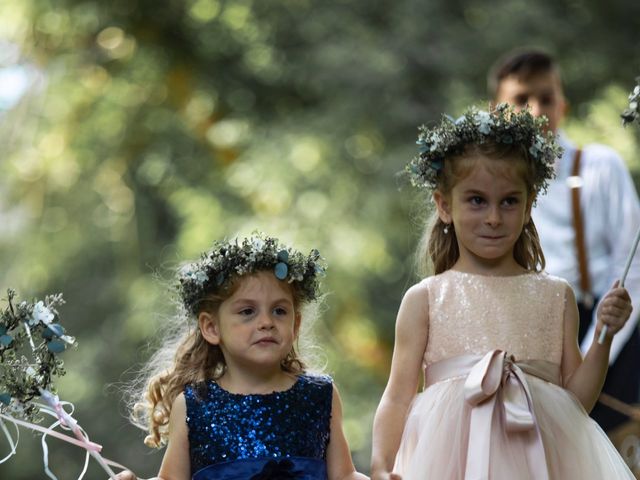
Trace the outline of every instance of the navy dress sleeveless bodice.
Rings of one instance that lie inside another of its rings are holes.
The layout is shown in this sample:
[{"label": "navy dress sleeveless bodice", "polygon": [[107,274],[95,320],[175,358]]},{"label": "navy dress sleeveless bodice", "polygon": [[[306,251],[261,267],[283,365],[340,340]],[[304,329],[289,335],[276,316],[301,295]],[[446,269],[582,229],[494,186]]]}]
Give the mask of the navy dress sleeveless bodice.
[{"label": "navy dress sleeveless bodice", "polygon": [[301,375],[289,390],[264,394],[234,394],[222,389],[214,380],[185,386],[192,480],[266,480],[270,479],[323,480],[327,479],[326,454],[330,433],[330,424],[333,386],[330,377]]}]

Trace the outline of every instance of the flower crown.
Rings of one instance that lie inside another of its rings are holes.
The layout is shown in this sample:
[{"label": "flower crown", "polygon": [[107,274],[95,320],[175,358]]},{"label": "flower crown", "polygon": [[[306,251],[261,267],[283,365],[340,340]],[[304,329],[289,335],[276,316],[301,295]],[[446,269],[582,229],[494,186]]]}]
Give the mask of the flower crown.
[{"label": "flower crown", "polygon": [[629,95],[629,106],[624,111],[621,115],[623,121],[623,125],[627,126],[626,125],[635,121],[640,125],[640,77],[636,77],[636,85],[633,90]]},{"label": "flower crown", "polygon": [[61,294],[46,296],[44,301],[38,301],[14,303],[16,292],[9,288],[6,308],[0,312],[0,412],[9,412],[14,416],[18,416],[36,422],[39,408],[30,401],[41,396],[43,390],[52,390],[53,377],[64,375],[63,362],[56,356],[69,346],[75,344],[75,339],[65,334],[65,330],[58,321],[57,306],[65,304]]},{"label": "flower crown", "polygon": [[480,144],[490,141],[505,145],[521,144],[534,161],[536,176],[534,187],[536,191],[545,190],[548,182],[554,175],[553,165],[562,151],[551,132],[544,133],[543,128],[548,120],[543,117],[535,117],[527,110],[518,111],[502,102],[493,110],[483,111],[471,106],[458,120],[445,114],[439,126],[429,128],[422,124],[417,142],[420,151],[409,163],[406,168],[414,186],[427,188],[433,190],[437,188],[438,178],[446,158],[461,154],[469,144]]},{"label": "flower crown", "polygon": [[206,294],[218,291],[232,278],[270,269],[278,279],[297,284],[304,300],[310,301],[316,299],[320,276],[324,275],[325,269],[322,258],[317,250],[313,249],[307,257],[300,252],[280,243],[277,238],[267,236],[261,233],[255,233],[251,237],[243,239],[239,244],[237,238],[233,241],[217,241],[209,251],[201,255],[200,261],[188,264],[181,268],[178,275],[178,288],[184,307],[191,313],[196,314],[200,302],[205,298]]}]

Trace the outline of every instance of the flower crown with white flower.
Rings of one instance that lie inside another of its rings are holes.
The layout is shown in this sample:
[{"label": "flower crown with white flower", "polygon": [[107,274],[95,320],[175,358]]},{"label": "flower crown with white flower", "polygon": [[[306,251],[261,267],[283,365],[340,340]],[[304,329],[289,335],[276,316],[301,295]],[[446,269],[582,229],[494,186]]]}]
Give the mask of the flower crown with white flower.
[{"label": "flower crown with white flower", "polygon": [[534,163],[535,173],[534,188],[536,192],[546,189],[547,183],[554,175],[553,165],[563,151],[557,143],[554,135],[550,132],[544,133],[544,126],[548,123],[545,117],[535,117],[527,110],[516,111],[513,107],[503,103],[496,106],[494,110],[484,111],[471,106],[458,120],[445,114],[440,124],[430,129],[422,124],[417,142],[419,146],[419,153],[409,163],[406,168],[413,185],[433,190],[437,188],[438,179],[444,165],[445,159],[462,154],[468,145],[492,142],[505,145],[522,145]]},{"label": "flower crown with white flower", "polygon": [[625,109],[621,115],[623,122],[623,126],[634,122],[635,120],[640,126],[640,76],[636,78],[636,85],[628,97],[629,101],[629,105],[627,109]]},{"label": "flower crown with white flower", "polygon": [[280,243],[278,239],[261,233],[256,233],[238,243],[238,238],[233,241],[216,241],[210,251],[202,254],[200,261],[183,265],[178,274],[178,289],[184,306],[191,314],[197,314],[199,303],[206,298],[207,294],[214,293],[224,288],[231,279],[260,271],[273,271],[275,277],[281,280],[296,284],[304,300],[310,301],[316,299],[320,276],[324,275],[325,269],[322,258],[317,250],[313,249],[308,256]]},{"label": "flower crown with white flower", "polygon": [[16,291],[9,289],[6,308],[0,312],[0,412],[7,413],[33,421],[38,420],[39,407],[30,401],[41,396],[43,390],[52,390],[53,377],[64,375],[63,362],[56,356],[69,346],[75,344],[75,339],[65,334],[65,330],[58,321],[57,306],[65,304],[61,294],[46,296],[44,301],[23,301],[15,303]]}]

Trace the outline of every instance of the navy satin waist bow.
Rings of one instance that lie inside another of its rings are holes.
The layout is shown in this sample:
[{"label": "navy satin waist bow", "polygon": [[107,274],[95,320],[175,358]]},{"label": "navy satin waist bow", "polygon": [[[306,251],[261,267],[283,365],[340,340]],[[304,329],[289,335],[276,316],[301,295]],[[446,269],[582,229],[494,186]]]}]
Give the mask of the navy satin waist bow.
[{"label": "navy satin waist bow", "polygon": [[327,480],[326,463],[324,459],[318,459],[302,457],[288,457],[275,459],[271,458],[251,459],[238,460],[212,465],[200,470],[193,475],[192,480]]}]

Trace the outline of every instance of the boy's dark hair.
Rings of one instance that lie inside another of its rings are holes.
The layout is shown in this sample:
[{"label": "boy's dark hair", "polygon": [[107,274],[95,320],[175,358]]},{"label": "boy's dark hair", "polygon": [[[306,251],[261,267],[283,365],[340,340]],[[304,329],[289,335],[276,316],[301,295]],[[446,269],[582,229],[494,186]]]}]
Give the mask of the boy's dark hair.
[{"label": "boy's dark hair", "polygon": [[492,100],[496,98],[501,81],[510,75],[514,75],[521,79],[527,79],[537,74],[553,72],[559,74],[557,63],[553,56],[546,52],[540,49],[530,48],[524,49],[520,48],[509,52],[498,59],[489,70],[487,80],[488,92]]}]

